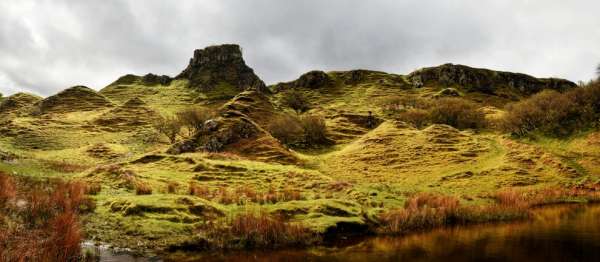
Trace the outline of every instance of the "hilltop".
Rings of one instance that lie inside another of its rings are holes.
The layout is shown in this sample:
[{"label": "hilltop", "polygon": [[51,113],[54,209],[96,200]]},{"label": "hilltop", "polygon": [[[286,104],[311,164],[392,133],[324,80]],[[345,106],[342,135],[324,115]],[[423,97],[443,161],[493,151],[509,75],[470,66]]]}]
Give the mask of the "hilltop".
[{"label": "hilltop", "polygon": [[[231,218],[252,210],[283,219],[286,223],[299,224],[320,236],[372,231],[384,222],[381,215],[404,208],[417,193],[437,194],[451,197],[464,206],[494,204],[494,194],[507,188],[534,189],[577,187],[582,188],[599,182],[600,134],[592,123],[598,118],[578,111],[564,113],[565,119],[581,119],[584,123],[538,124],[513,131],[502,127],[507,115],[538,110],[518,111],[514,106],[521,102],[530,107],[545,105],[545,101],[583,101],[592,94],[569,93],[584,89],[565,79],[539,78],[527,75],[449,64],[421,69],[404,75],[369,70],[333,71],[310,71],[291,81],[267,86],[244,61],[239,45],[228,44],[198,49],[180,74],[175,77],[151,73],[143,76],[125,75],[97,92],[84,86],[72,87],[47,98],[19,93],[0,102],[0,171],[36,179],[57,178],[82,181],[102,188],[94,197],[96,210],[86,215],[85,231],[90,239],[118,246],[152,250],[204,249],[217,242],[206,228],[210,225],[228,225]],[[561,104],[553,104],[544,109],[562,108]],[[163,130],[176,128],[171,137]],[[177,122],[185,117],[195,124]]]}]

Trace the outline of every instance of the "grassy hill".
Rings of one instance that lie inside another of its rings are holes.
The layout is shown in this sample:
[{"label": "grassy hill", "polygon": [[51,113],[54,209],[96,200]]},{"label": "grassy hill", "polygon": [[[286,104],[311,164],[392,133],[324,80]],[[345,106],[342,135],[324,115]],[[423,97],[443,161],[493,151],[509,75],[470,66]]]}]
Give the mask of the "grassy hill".
[{"label": "grassy hill", "polygon": [[[545,80],[523,75],[447,65],[417,71],[406,76],[366,70],[335,72],[312,71],[293,81],[265,87],[235,52],[230,60],[210,62],[214,48],[195,56],[197,61],[176,78],[126,75],[98,92],[84,87],[74,87],[44,99],[31,95],[19,94],[9,97],[0,104],[0,171],[36,179],[56,178],[84,181],[101,187],[101,191],[93,197],[97,203],[95,211],[85,216],[84,225],[88,238],[118,246],[157,250],[184,248],[202,248],[212,236],[203,228],[214,223],[230,223],[232,218],[250,211],[265,212],[322,234],[362,232],[379,223],[380,214],[405,207],[410,199],[420,192],[433,193],[457,198],[465,206],[487,205],[494,202],[493,194],[508,188],[564,188],[598,183],[600,156],[600,133],[593,127],[560,138],[534,132],[526,137],[515,137],[490,125],[476,129],[458,128],[436,122],[417,126],[401,117],[407,104],[415,104],[408,109],[419,109],[421,101],[433,108],[443,97],[456,97],[468,101],[491,123],[506,114],[505,104],[522,100],[544,89],[566,90],[579,87],[565,80]],[[324,118],[330,143],[311,146],[287,145],[270,134],[273,119],[285,116],[319,115]],[[190,135],[183,134],[173,143],[154,128],[159,119],[172,117],[191,107],[215,111],[215,128]],[[300,115],[286,105],[285,99],[293,91],[306,98],[308,110]],[[227,64],[227,77],[221,82],[222,72],[214,73],[222,63]],[[243,88],[235,86],[236,80],[244,84]]]}]

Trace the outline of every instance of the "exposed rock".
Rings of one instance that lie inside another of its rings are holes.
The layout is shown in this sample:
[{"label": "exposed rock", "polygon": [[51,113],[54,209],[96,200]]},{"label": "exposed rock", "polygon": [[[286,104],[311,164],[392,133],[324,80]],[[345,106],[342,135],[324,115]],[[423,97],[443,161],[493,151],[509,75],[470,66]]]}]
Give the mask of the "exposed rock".
[{"label": "exposed rock", "polygon": [[275,86],[275,90],[279,91],[280,90],[300,88],[318,89],[321,88],[331,86],[334,82],[328,74],[322,71],[314,70],[316,71],[311,71],[304,74],[300,76],[297,80],[285,83],[280,83]]},{"label": "exposed rock", "polygon": [[473,91],[493,94],[497,90],[501,88],[509,88],[527,95],[535,93],[545,89],[552,89],[562,91],[576,87],[576,84],[567,80],[554,78],[536,78],[525,74],[495,71],[486,69],[473,68],[463,65],[446,64],[439,66],[420,69],[407,76],[414,85],[432,85],[457,86],[467,91]]},{"label": "exposed rock", "polygon": [[263,127],[274,114],[273,106],[265,95],[257,91],[247,91],[241,93],[220,109],[220,117],[211,120],[211,125],[205,125],[202,131],[198,133],[191,139],[173,145],[167,152],[171,154],[175,154],[198,151],[219,152],[230,152],[253,159],[270,162],[289,163],[297,162],[297,158],[289,151],[282,146],[280,142],[269,134]]},{"label": "exposed rock", "polygon": [[167,86],[171,83],[172,79],[172,78],[166,75],[161,75],[161,76],[150,73],[145,75],[142,78],[142,82],[146,85],[159,85]]},{"label": "exposed rock", "polygon": [[201,49],[195,50],[193,58],[191,58],[188,67],[175,78],[180,79],[188,79],[190,87],[198,89],[202,91],[212,91],[217,88],[222,82],[232,86],[240,91],[251,89],[263,92],[269,92],[262,80],[254,73],[253,69],[247,66],[243,58],[241,49],[238,45],[232,44],[226,44],[224,45],[212,46]]},{"label": "exposed rock", "polygon": [[5,98],[0,104],[0,115],[3,115],[13,113],[21,113],[32,107],[36,103],[43,99],[41,97],[26,93],[18,93]]},{"label": "exposed rock", "polygon": [[338,72],[331,72],[332,75],[344,82],[344,84],[351,85],[355,85],[364,83],[368,83],[381,85],[388,86],[396,86],[400,87],[409,85],[401,75],[392,74],[383,72],[370,70],[359,69],[357,70],[346,71]]},{"label": "exposed rock", "polygon": [[37,113],[41,114],[52,113],[61,113],[83,111],[90,111],[113,106],[112,102],[102,95],[87,87],[83,86],[76,86],[67,89],[55,95],[42,100],[37,105]]}]

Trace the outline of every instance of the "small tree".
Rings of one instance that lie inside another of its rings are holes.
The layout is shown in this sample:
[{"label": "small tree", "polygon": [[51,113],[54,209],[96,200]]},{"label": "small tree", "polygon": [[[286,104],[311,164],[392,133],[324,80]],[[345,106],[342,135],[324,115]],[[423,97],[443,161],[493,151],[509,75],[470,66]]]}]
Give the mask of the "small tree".
[{"label": "small tree", "polygon": [[171,143],[175,143],[180,132],[182,127],[181,123],[177,117],[164,117],[166,118],[161,118],[154,123],[154,127],[159,133],[164,135],[168,138]]},{"label": "small tree", "polygon": [[186,128],[188,137],[192,136],[198,132],[204,127],[204,123],[210,119],[214,118],[215,114],[214,111],[205,108],[195,107],[191,107],[177,113],[177,118],[180,122],[181,126]]},{"label": "small tree", "polygon": [[600,64],[598,64],[598,66],[596,68],[596,74],[599,79],[600,79]]},{"label": "small tree", "polygon": [[309,110],[310,108],[309,102],[306,99],[304,95],[300,92],[296,90],[291,90],[286,93],[282,101],[285,106],[289,107],[294,110],[297,114],[303,113]]}]

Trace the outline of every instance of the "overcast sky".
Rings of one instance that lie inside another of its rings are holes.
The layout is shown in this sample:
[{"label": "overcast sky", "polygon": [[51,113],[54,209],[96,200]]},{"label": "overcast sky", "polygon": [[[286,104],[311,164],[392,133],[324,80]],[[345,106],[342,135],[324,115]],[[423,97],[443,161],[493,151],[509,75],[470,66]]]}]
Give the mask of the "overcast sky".
[{"label": "overcast sky", "polygon": [[174,76],[184,69],[194,49],[220,43],[238,43],[243,47],[245,60],[267,84],[294,79],[308,70],[341,70],[363,68],[405,74],[417,68],[450,62],[502,70],[523,72],[540,77],[561,77],[576,81],[594,77],[595,65],[600,62],[600,1],[594,0],[413,0],[366,1],[362,0],[257,0],[172,1],[144,0],[38,0],[0,0],[0,93],[9,94],[20,91],[32,92],[46,96],[79,83],[99,90],[126,73],[143,74],[150,72]]}]

